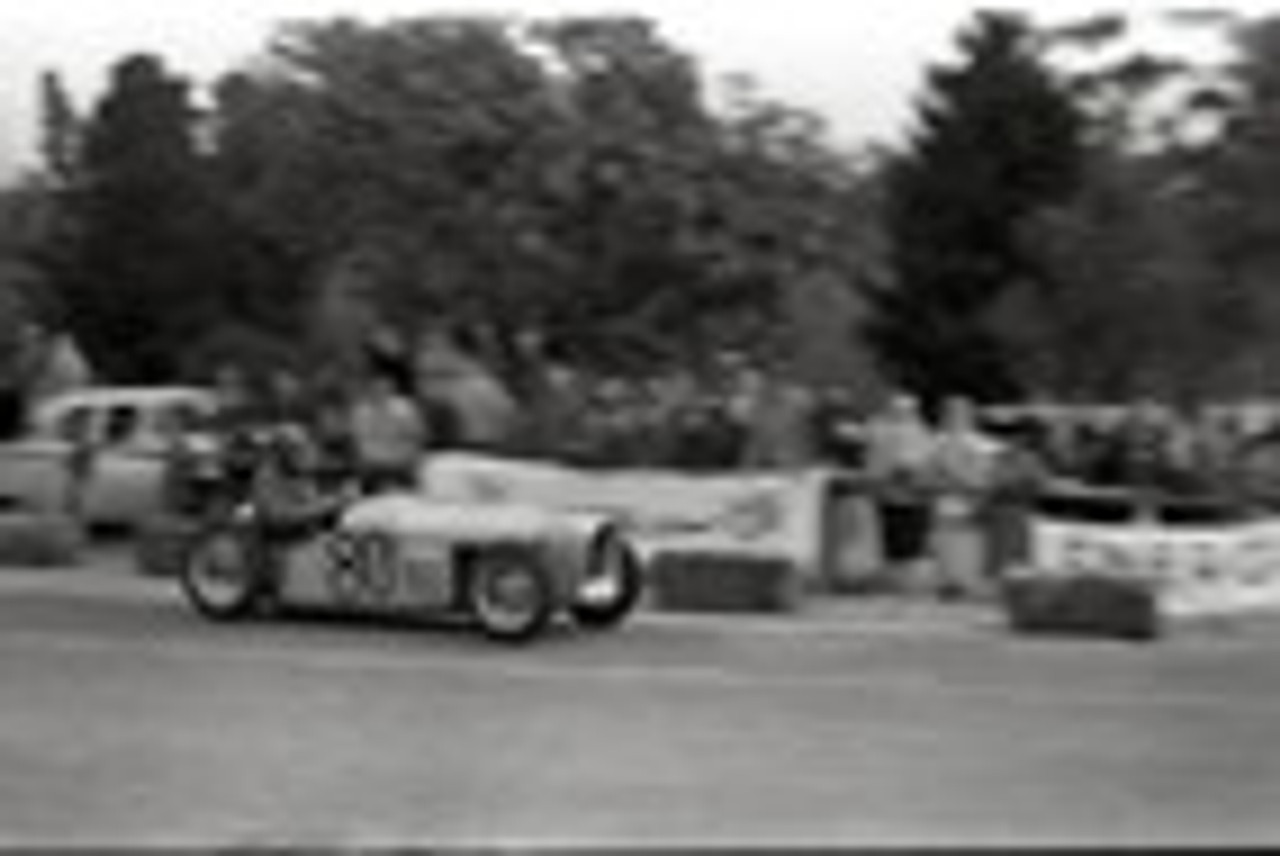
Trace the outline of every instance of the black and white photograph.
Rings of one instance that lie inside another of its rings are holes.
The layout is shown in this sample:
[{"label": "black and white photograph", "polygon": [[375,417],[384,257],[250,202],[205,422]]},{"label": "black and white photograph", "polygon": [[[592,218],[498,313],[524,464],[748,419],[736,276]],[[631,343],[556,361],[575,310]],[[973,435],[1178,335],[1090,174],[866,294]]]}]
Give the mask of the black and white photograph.
[{"label": "black and white photograph", "polygon": [[33,0],[0,7],[0,851],[189,848],[213,851],[546,853],[619,850],[1268,846],[1280,837],[1280,581],[1280,9],[1263,2],[788,0]]}]

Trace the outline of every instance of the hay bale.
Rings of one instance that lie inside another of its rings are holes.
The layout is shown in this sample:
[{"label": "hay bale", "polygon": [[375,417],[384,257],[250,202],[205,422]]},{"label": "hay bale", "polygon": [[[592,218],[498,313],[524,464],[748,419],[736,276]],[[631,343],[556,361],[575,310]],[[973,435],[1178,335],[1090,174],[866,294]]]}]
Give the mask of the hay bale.
[{"label": "hay bale", "polygon": [[677,551],[658,553],[653,560],[650,579],[652,600],[654,608],[677,611],[780,612],[794,611],[799,605],[803,588],[801,575],[793,562],[783,558]]},{"label": "hay bale", "polygon": [[43,568],[74,566],[79,563],[85,540],[83,527],[73,518],[64,514],[17,511],[0,512],[0,567]]},{"label": "hay bale", "polygon": [[141,523],[135,531],[134,557],[136,570],[144,576],[163,577],[176,577],[180,572],[200,530],[199,524],[189,518],[173,515],[163,515]]},{"label": "hay bale", "polygon": [[1019,632],[1086,635],[1145,640],[1157,637],[1162,629],[1156,593],[1141,582],[1094,575],[1080,575],[1064,578],[1038,577],[1012,577],[1003,586],[1003,600],[1010,627]]}]

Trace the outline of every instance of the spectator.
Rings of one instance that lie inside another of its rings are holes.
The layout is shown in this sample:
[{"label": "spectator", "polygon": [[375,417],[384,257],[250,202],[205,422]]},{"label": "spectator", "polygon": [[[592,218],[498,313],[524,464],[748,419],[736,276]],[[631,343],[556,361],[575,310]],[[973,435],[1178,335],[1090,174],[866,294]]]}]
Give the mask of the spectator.
[{"label": "spectator", "polygon": [[411,395],[414,390],[414,374],[412,360],[403,338],[397,330],[387,325],[382,325],[375,329],[364,344],[366,366],[369,373],[388,377],[392,382],[397,392],[403,395]]},{"label": "spectator", "polygon": [[918,401],[910,395],[898,395],[893,398],[884,412],[869,424],[867,435],[867,469],[870,480],[876,487],[878,511],[881,523],[881,542],[885,551],[887,581],[891,586],[909,588],[920,583],[929,568],[928,537],[932,523],[931,496],[933,473],[934,437],[922,417]]},{"label": "spectator", "polygon": [[674,415],[669,429],[673,436],[670,462],[675,468],[695,471],[719,470],[736,465],[739,455],[738,426],[729,419],[722,406],[711,402],[698,402],[685,405]]},{"label": "spectator", "polygon": [[254,438],[254,430],[261,422],[261,410],[256,401],[246,375],[237,365],[227,363],[218,367],[213,377],[213,390],[215,398],[215,408],[210,427],[218,442],[222,460],[222,489],[227,497],[240,497],[245,495],[251,486],[258,455]]},{"label": "spectator", "polygon": [[633,426],[631,415],[628,411],[628,391],[625,382],[616,378],[609,378],[598,383],[595,388],[584,428],[587,437],[588,461],[596,466],[616,467],[628,464],[634,451],[631,437]]},{"label": "spectator", "polygon": [[63,393],[88,386],[93,382],[93,374],[87,361],[74,339],[67,330],[37,333],[39,343],[37,347],[33,374],[28,390],[28,402],[34,405]]},{"label": "spectator", "polygon": [[255,415],[255,401],[247,377],[237,365],[227,363],[220,366],[215,371],[212,384],[216,403],[216,413],[215,418],[218,428],[227,429],[252,421]]},{"label": "spectator", "polygon": [[1100,461],[1100,480],[1105,483],[1122,485],[1148,491],[1163,487],[1171,470],[1170,451],[1172,425],[1170,414],[1161,404],[1146,398],[1131,407],[1112,436]]},{"label": "spectator", "polygon": [[310,421],[309,404],[306,390],[302,381],[294,372],[284,368],[276,368],[267,377],[267,395],[264,404],[264,419],[273,424],[307,425]]},{"label": "spectator", "polygon": [[1175,456],[1182,478],[1183,486],[1190,491],[1221,494],[1230,491],[1232,462],[1238,448],[1238,439],[1232,433],[1230,424],[1209,408],[1203,406],[1182,426],[1176,438]]},{"label": "spectator", "polygon": [[1027,559],[1030,547],[1030,509],[1036,498],[1053,476],[1044,450],[1047,444],[1043,436],[1049,426],[1038,422],[1031,422],[1000,445],[994,463],[991,488],[986,501],[987,559],[987,576],[996,583],[1008,568]]},{"label": "spectator", "polygon": [[312,412],[311,431],[316,452],[316,471],[318,480],[324,487],[331,488],[347,483],[349,479],[359,473],[359,465],[355,447],[351,419],[353,411],[345,397],[340,391],[332,391],[318,397]]},{"label": "spectator", "polygon": [[747,439],[743,463],[749,467],[764,468],[799,468],[813,460],[812,406],[808,395],[799,387],[777,378],[761,376],[746,404],[746,421]]},{"label": "spectator", "polygon": [[829,387],[819,394],[812,413],[814,440],[818,457],[827,464],[846,469],[856,469],[864,466],[863,432],[852,395],[846,387]]},{"label": "spectator", "polygon": [[459,442],[468,448],[494,450],[504,449],[514,436],[514,430],[519,411],[515,402],[497,378],[487,371],[479,367],[475,370],[456,380],[452,393],[453,411],[457,419]]},{"label": "spectator", "polygon": [[945,402],[940,428],[935,438],[934,461],[938,490],[935,512],[934,541],[938,572],[937,589],[939,595],[945,597],[978,595],[986,591],[986,501],[995,481],[997,444],[977,430],[973,406],[967,399],[953,398]]},{"label": "spectator", "polygon": [[560,460],[577,461],[586,459],[584,435],[588,403],[588,396],[584,377],[568,365],[554,362],[545,367],[538,378],[536,394],[531,402],[530,415],[532,442],[535,452]]},{"label": "spectator", "polygon": [[397,391],[394,380],[386,374],[376,374],[371,377],[366,390],[353,404],[351,415],[351,434],[356,460],[366,492],[376,492],[399,487],[410,487],[416,483],[419,462],[428,440],[423,418],[414,401]]},{"label": "spectator", "polygon": [[425,408],[446,417],[451,435],[449,443],[470,448],[503,449],[513,440],[520,413],[517,403],[497,376],[484,365],[476,354],[477,346],[464,335],[446,331],[432,331],[423,337],[417,356],[416,367],[417,391]]}]

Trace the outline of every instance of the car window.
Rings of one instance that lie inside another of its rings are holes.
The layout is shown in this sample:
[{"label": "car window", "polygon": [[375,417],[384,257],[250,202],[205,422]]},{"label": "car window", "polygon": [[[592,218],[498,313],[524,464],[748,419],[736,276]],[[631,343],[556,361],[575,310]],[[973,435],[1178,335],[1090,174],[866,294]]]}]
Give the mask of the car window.
[{"label": "car window", "polygon": [[191,402],[175,402],[157,407],[153,414],[153,427],[156,435],[166,440],[175,438],[199,429],[202,423],[202,415],[200,409]]},{"label": "car window", "polygon": [[93,409],[87,406],[81,406],[68,409],[54,420],[53,427],[53,432],[55,436],[70,443],[82,443],[92,439]]},{"label": "car window", "polygon": [[140,420],[139,410],[134,405],[116,405],[108,411],[104,431],[103,442],[107,445],[117,445],[130,441],[137,431]]}]

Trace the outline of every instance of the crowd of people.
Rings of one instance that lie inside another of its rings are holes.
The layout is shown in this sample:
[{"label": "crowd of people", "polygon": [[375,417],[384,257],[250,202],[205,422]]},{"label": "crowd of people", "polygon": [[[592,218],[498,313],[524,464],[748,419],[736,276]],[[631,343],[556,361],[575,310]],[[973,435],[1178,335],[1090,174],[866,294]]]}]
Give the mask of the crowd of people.
[{"label": "crowd of people", "polygon": [[235,366],[222,366],[213,378],[222,430],[247,425],[289,423],[304,426],[318,447],[379,482],[405,481],[426,451],[466,449],[562,462],[581,467],[662,467],[697,471],[802,466],[827,458],[853,463],[848,450],[853,435],[843,435],[834,414],[851,410],[837,394],[823,396],[771,375],[736,355],[725,355],[702,370],[676,370],[637,377],[594,373],[553,360],[526,367],[519,385],[500,375],[486,360],[446,333],[430,337],[412,354],[372,343],[360,372],[339,380],[318,375],[306,378],[282,369],[254,378]]},{"label": "crowd of people", "polygon": [[[367,491],[412,484],[428,452],[458,448],[600,468],[670,468],[693,472],[829,467],[858,475],[877,512],[887,580],[947,595],[980,592],[991,584],[1001,539],[1015,536],[1001,522],[1047,486],[1067,482],[1280,506],[1280,421],[1209,406],[1186,412],[1148,400],[1115,407],[1034,406],[983,408],[958,397],[929,406],[907,394],[888,395],[879,408],[869,408],[844,388],[809,388],[737,353],[722,353],[698,366],[683,366],[639,376],[598,373],[551,358],[525,360],[518,377],[499,372],[475,341],[450,329],[427,332],[411,349],[392,336],[372,337],[356,370],[340,375],[279,369],[253,375],[231,363],[218,369],[211,381],[218,400],[215,432],[232,439],[260,426],[290,426],[309,475],[354,481]],[[89,370],[73,347],[57,336],[33,337],[25,385],[41,395],[88,381]],[[245,478],[253,466],[246,451],[239,470]],[[236,443],[225,444],[234,460]]]},{"label": "crowd of people", "polygon": [[989,493],[1030,478],[1072,480],[1088,484],[1143,486],[1170,492],[1215,493],[1240,487],[1244,454],[1266,436],[1266,425],[1248,424],[1230,412],[1209,409],[1186,414],[1149,400],[1121,407],[1036,407],[981,409],[958,397],[927,407],[907,394],[889,395],[880,408],[869,408],[841,387],[811,389],[737,353],[723,353],[701,365],[629,377],[593,372],[552,359],[527,361],[518,383],[496,371],[473,342],[450,331],[432,331],[411,350],[383,339],[370,341],[361,370],[337,381],[320,373],[305,378],[282,369],[252,380],[235,366],[224,366],[213,379],[224,423],[287,422],[305,426],[318,448],[379,484],[404,483],[427,451],[463,448],[591,467],[650,467],[702,471],[828,466],[865,473],[889,506],[901,494]]},{"label": "crowd of people", "polygon": [[1280,508],[1280,423],[1266,414],[1249,418],[1243,410],[1208,406],[1187,412],[1149,399],[1117,407],[1030,407],[981,410],[961,398],[944,402],[936,419],[930,421],[915,398],[897,395],[883,412],[864,422],[859,431],[863,470],[879,513],[886,578],[893,585],[922,586],[945,596],[988,592],[1004,566],[1002,560],[1021,551],[1008,541],[1025,537],[1025,511],[1040,494],[1122,491],[1137,505],[1178,504],[1199,514],[1212,514],[1214,509]]}]

